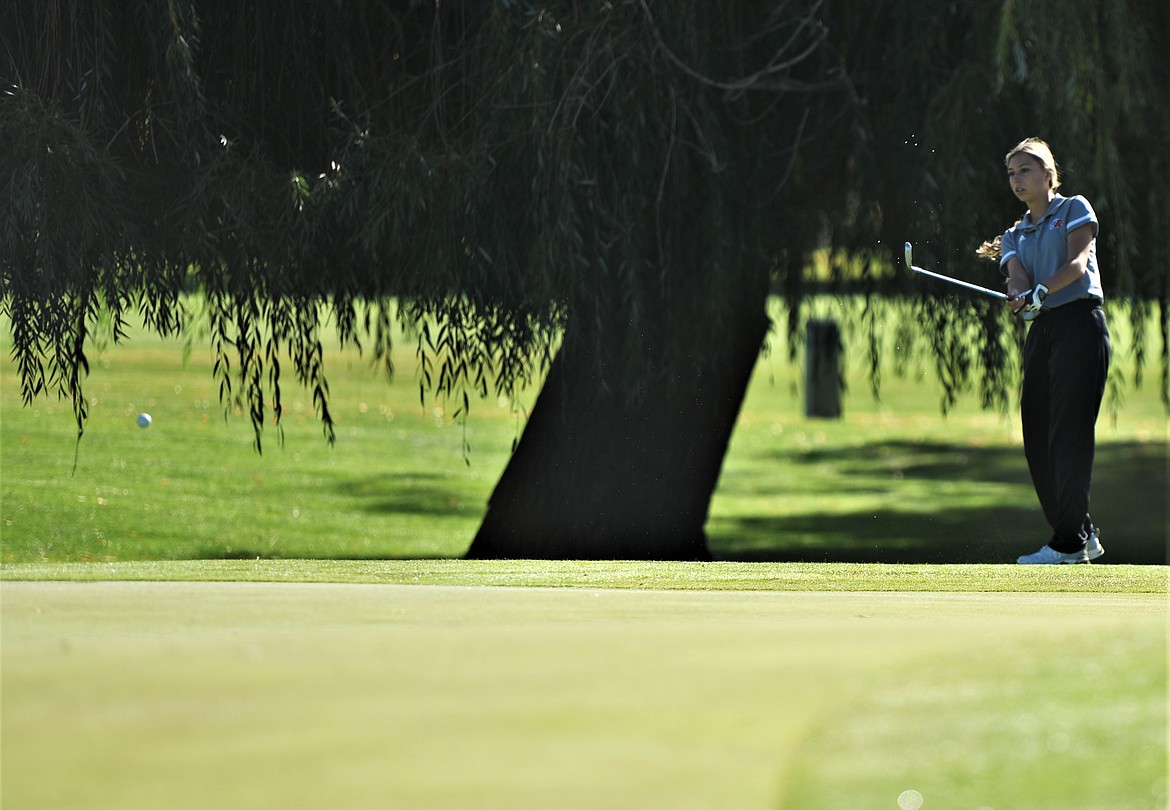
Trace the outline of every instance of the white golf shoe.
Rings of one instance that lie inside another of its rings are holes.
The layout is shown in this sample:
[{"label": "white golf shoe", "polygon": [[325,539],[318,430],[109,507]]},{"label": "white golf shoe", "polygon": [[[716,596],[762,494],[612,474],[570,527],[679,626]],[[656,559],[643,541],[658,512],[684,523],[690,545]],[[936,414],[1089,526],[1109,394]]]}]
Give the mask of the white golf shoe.
[{"label": "white golf shoe", "polygon": [[1045,565],[1068,564],[1080,564],[1089,562],[1087,547],[1076,552],[1070,553],[1063,553],[1055,550],[1045,544],[1037,552],[1017,558],[1017,564],[1038,564]]},{"label": "white golf shoe", "polygon": [[1085,549],[1086,557],[1088,561],[1094,560],[1104,555],[1105,551],[1100,541],[1098,534],[1098,530],[1094,529],[1088,538]]}]

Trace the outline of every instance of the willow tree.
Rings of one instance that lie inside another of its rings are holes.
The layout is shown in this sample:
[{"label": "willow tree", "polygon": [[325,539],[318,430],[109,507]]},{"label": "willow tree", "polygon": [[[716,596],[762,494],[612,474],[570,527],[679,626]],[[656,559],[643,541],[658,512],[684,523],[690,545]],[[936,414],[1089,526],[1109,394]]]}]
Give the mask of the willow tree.
[{"label": "willow tree", "polygon": [[[209,320],[222,395],[250,410],[259,445],[265,425],[280,418],[281,358],[291,356],[297,381],[312,388],[325,431],[333,432],[320,337],[324,302],[339,335],[389,364],[393,317],[418,335],[422,380],[468,409],[474,397],[544,378],[544,386],[469,552],[474,556],[703,558],[706,513],[749,376],[769,326],[765,300],[779,288],[799,311],[805,258],[815,247],[846,248],[879,261],[912,232],[965,251],[1006,223],[996,157],[1024,132],[1044,132],[1053,123],[1028,116],[1047,113],[1084,139],[1053,142],[1074,168],[1100,153],[1119,155],[1155,134],[1168,106],[1138,93],[1157,93],[1156,41],[1127,39],[1122,68],[1114,50],[1125,31],[1166,31],[1164,3],[1081,3],[1098,15],[1050,40],[1019,35],[1017,3],[688,2],[535,0],[490,2],[246,3],[47,0],[0,11],[12,82],[0,110],[3,295],[27,399],[56,391],[72,399],[80,431],[85,422],[85,347],[98,323],[113,323],[114,338],[134,308],[161,334],[174,334],[196,314]],[[923,317],[984,322],[976,364],[962,340],[935,341],[951,387],[981,375],[992,401],[1003,396],[1007,317],[986,307],[950,299],[919,308]],[[1140,216],[1152,182],[1123,163],[1104,203],[1132,213],[1130,237],[1166,239]],[[1045,75],[1074,36],[1090,43],[1062,86],[1079,103],[1038,105],[1035,74]],[[1165,264],[1141,278],[1132,254],[1116,288],[1166,299]],[[184,311],[182,294],[197,288],[207,304],[199,314]],[[1111,159],[1083,171],[1089,182],[1110,182]],[[880,291],[876,272],[863,289]]]},{"label": "willow tree", "polygon": [[[877,261],[886,261],[909,238],[921,263],[990,287],[1000,282],[998,270],[973,255],[981,240],[1001,233],[1024,213],[1007,188],[1002,157],[1021,138],[1037,134],[1053,144],[1065,181],[1063,193],[1088,195],[1103,222],[1099,245],[1106,291],[1117,315],[1130,314],[1138,379],[1125,381],[1116,369],[1111,384],[1139,384],[1157,345],[1162,400],[1170,405],[1170,306],[1170,249],[1156,197],[1159,179],[1170,167],[1170,153],[1161,145],[1170,124],[1170,62],[1161,57],[1170,47],[1170,5],[1154,0],[1077,0],[1057,6],[1008,0],[941,2],[911,0],[904,2],[833,2],[831,25],[858,100],[857,141],[843,160],[846,170],[829,181],[849,183],[849,206],[826,216],[832,227],[827,243],[866,256],[879,246]],[[959,393],[978,387],[984,406],[1004,409],[1012,402],[1024,325],[990,300],[960,298],[947,306],[930,294],[912,296],[912,318],[893,324],[872,323],[873,307],[860,331],[871,336],[875,383],[882,328],[928,337],[942,391],[942,408],[950,407]],[[882,289],[877,276],[867,279],[866,289]],[[1150,322],[1159,322],[1161,335],[1148,335]]]}]

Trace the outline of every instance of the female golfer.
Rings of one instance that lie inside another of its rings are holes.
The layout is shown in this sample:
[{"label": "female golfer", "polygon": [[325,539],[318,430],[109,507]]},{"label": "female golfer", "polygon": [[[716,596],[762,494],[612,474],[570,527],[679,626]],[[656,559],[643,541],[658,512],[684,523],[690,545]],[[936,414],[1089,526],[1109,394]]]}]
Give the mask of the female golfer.
[{"label": "female golfer", "polygon": [[1088,201],[1079,195],[1068,199],[1056,193],[1061,181],[1050,146],[1038,138],[1027,138],[1012,149],[1005,158],[1009,183],[1017,198],[1027,206],[1027,212],[1000,240],[999,263],[1008,280],[1009,308],[1031,322],[1024,346],[1021,415],[1025,454],[1036,493],[1053,534],[1049,542],[1034,553],[1017,558],[1019,564],[1057,564],[1086,563],[1104,554],[1097,529],[1090,520],[1089,505],[1095,446],[1095,428],[1111,356],[1109,333],[1102,309],[1103,294],[1096,252],[1097,216]]}]

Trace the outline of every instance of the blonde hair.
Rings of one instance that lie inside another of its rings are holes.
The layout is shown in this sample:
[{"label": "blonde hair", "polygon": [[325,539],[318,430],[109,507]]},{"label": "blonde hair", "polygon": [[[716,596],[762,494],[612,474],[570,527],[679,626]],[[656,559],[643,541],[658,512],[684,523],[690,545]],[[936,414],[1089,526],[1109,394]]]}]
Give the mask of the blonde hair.
[{"label": "blonde hair", "polygon": [[977,256],[998,263],[1002,254],[1001,242],[1002,236],[997,236],[990,240],[984,241],[975,251]]},{"label": "blonde hair", "polygon": [[1057,190],[1060,186],[1060,176],[1052,150],[1044,140],[1035,137],[1031,137],[1023,140],[1010,150],[1005,157],[1005,166],[1010,163],[1012,158],[1021,153],[1027,154],[1039,161],[1047,174],[1053,191]]}]

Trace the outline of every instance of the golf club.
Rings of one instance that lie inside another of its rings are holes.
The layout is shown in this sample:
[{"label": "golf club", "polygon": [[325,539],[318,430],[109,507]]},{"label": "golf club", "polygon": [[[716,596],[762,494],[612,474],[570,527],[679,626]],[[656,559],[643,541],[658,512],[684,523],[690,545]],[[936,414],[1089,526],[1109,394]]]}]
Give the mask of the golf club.
[{"label": "golf club", "polygon": [[970,283],[954,278],[929,271],[913,265],[912,260],[912,247],[910,242],[905,242],[905,264],[912,272],[946,282],[1005,301],[1009,298],[1005,293]]}]

